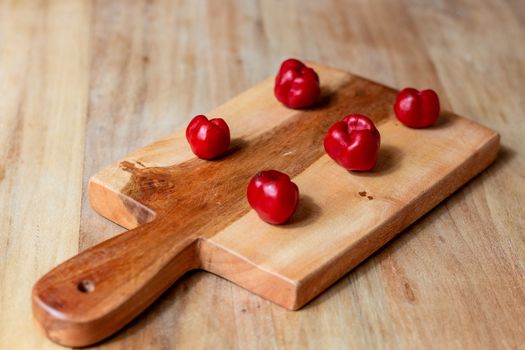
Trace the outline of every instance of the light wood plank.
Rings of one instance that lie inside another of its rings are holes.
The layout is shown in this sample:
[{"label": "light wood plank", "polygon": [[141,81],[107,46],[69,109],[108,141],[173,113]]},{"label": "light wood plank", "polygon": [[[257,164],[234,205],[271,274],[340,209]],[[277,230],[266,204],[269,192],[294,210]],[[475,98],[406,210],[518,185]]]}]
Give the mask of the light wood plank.
[{"label": "light wood plank", "polygon": [[82,192],[81,186],[85,120],[87,108],[89,49],[89,7],[83,2],[59,1],[44,7],[29,2],[2,2],[0,9],[0,87],[2,98],[0,105],[0,143],[7,146],[0,148],[0,253],[0,349],[16,348],[41,349],[57,347],[46,338],[33,320],[28,295],[34,281],[53,265],[77,253],[80,203]]}]

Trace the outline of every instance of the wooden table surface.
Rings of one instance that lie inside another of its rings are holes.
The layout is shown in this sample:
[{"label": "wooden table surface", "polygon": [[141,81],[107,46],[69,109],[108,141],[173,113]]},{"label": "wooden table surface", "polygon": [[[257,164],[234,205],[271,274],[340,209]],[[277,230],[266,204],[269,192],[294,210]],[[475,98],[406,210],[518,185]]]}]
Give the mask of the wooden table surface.
[{"label": "wooden table surface", "polygon": [[46,339],[31,316],[30,290],[37,278],[68,257],[123,230],[92,211],[85,193],[88,177],[132,150],[184,126],[192,116],[209,110],[276,71],[281,60],[290,56],[312,60],[341,68],[397,88],[411,86],[437,89],[445,108],[478,121],[500,132],[503,148],[497,162],[300,311],[290,312],[209,273],[192,272],[167,291],[162,298],[122,331],[98,346],[113,349],[180,348],[398,348],[425,348],[518,349],[525,343],[525,189],[525,3],[520,0],[419,1],[413,0],[310,1],[70,1],[0,1],[0,349],[43,349],[59,347]]}]

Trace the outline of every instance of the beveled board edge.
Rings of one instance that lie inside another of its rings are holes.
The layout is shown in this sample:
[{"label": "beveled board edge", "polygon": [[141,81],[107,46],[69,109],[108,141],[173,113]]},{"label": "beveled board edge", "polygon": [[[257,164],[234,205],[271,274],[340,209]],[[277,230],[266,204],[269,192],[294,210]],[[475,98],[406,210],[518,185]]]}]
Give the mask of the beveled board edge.
[{"label": "beveled board edge", "polygon": [[296,310],[302,307],[351,270],[415,222],[493,163],[497,157],[500,147],[500,135],[495,132],[472,155],[445,177],[438,181],[427,191],[420,194],[417,198],[406,204],[398,214],[390,218],[388,225],[381,225],[360,240],[353,246],[349,247],[342,253],[332,259],[333,263],[329,263],[314,271],[298,283],[297,290],[297,297],[291,309]]}]

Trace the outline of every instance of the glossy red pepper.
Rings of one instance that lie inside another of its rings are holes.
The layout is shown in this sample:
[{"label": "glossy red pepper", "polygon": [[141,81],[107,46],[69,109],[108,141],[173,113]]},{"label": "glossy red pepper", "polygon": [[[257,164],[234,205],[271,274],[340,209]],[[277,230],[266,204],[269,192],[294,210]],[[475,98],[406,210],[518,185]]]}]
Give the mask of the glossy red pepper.
[{"label": "glossy red pepper", "polygon": [[326,134],[324,140],[324,148],[328,155],[344,168],[355,171],[366,171],[371,169],[375,166],[380,146],[380,135],[372,120],[362,115],[355,114],[346,116],[343,120],[332,125]]},{"label": "glossy red pepper", "polygon": [[194,154],[203,159],[213,159],[223,154],[227,151],[230,144],[230,131],[226,122],[220,118],[216,118],[208,120],[205,115],[197,115],[191,120],[186,129],[186,137]]},{"label": "glossy red pepper", "polygon": [[433,125],[439,117],[440,109],[440,105],[438,96],[435,91],[429,89],[421,91],[411,88],[404,88],[397,96],[394,106],[395,113],[399,121],[405,125],[412,128],[424,128]]},{"label": "glossy red pepper", "polygon": [[292,108],[303,108],[308,107],[316,103],[320,95],[320,86],[318,74],[312,68],[308,67],[299,60],[290,58],[286,60],[282,63],[279,71],[275,79],[275,83],[274,92],[277,99],[286,106]]},{"label": "glossy red pepper", "polygon": [[270,170],[257,173],[250,181],[247,190],[247,198],[250,205],[258,214],[260,218],[269,223],[274,224],[283,224],[293,215],[297,207],[299,199],[299,191],[297,185],[293,183],[288,175],[275,170]]}]

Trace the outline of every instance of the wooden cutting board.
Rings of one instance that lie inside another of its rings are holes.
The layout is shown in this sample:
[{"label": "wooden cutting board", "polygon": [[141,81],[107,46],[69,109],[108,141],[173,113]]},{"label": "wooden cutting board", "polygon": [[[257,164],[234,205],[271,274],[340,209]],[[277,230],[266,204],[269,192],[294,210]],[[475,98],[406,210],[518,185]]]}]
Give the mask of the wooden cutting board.
[{"label": "wooden cutting board", "polygon": [[[184,273],[192,269],[202,269],[216,274],[288,309],[298,309],[485,168],[495,159],[499,146],[499,134],[472,121],[444,112],[436,126],[421,131],[404,127],[395,118],[392,107],[396,94],[395,90],[345,72],[311,63],[320,75],[323,97],[316,108],[305,110],[286,109],[273,97],[273,78],[269,78],[207,114],[211,117],[222,117],[229,123],[233,145],[227,155],[211,162],[199,159],[192,155],[182,129],[168,137],[136,151],[92,177],[89,188],[91,204],[95,210],[109,219],[131,230],[87,250],[60,265],[38,281],[33,290],[33,312],[52,340],[64,345],[83,346],[99,341],[112,334],[140,313]],[[361,173],[349,172],[339,166],[324,153],[322,139],[329,126],[350,113],[366,114],[375,121],[383,138],[377,167],[371,172]],[[245,192],[249,180],[258,170],[275,169],[288,173],[299,186],[301,197],[298,210],[289,224],[273,226],[261,221],[245,200]]]}]

